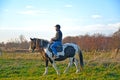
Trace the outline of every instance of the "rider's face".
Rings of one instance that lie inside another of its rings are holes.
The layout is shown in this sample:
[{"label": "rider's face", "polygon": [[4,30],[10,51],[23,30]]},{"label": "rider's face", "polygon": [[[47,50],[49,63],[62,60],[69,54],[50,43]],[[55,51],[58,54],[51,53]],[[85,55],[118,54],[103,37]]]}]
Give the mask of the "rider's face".
[{"label": "rider's face", "polygon": [[57,31],[57,27],[55,27],[56,32]]}]

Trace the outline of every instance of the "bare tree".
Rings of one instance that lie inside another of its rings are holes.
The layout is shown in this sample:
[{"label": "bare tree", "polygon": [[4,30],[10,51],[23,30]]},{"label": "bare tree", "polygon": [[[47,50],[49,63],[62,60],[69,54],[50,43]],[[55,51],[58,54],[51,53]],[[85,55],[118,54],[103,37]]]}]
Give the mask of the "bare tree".
[{"label": "bare tree", "polygon": [[21,34],[19,37],[21,43],[25,42],[26,40],[25,36]]}]

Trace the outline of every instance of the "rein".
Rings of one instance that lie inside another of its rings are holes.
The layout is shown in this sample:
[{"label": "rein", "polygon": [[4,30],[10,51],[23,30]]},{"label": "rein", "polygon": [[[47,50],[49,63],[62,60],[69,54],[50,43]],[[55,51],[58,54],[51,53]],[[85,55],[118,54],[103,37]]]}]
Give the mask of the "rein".
[{"label": "rein", "polygon": [[44,40],[41,39],[37,41],[39,41],[38,44],[39,42],[38,46],[39,44],[39,49],[41,56],[43,60],[47,60],[47,59],[44,49],[44,42],[43,44]]}]

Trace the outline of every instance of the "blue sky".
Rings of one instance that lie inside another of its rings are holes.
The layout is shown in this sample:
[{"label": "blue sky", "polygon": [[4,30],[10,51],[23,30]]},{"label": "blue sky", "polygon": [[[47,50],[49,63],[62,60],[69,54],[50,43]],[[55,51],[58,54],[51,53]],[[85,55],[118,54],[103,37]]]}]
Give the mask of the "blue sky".
[{"label": "blue sky", "polygon": [[87,33],[89,34],[100,33],[107,35],[109,35],[116,31],[120,28],[120,0],[0,0],[0,38],[1,36],[0,42],[5,41],[6,41],[17,38],[22,34],[23,35],[29,40],[30,37],[34,37],[43,38],[50,40],[50,38],[54,36],[55,32],[54,27],[56,24],[60,24],[62,28],[61,28],[63,32],[64,36],[64,37],[69,36],[83,35]]}]

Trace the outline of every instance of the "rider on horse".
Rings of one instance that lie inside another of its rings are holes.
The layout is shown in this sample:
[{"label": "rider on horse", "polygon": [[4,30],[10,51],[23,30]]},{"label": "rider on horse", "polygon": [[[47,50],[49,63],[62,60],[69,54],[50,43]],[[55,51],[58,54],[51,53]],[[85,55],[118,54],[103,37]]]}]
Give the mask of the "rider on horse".
[{"label": "rider on horse", "polygon": [[50,49],[51,48],[54,55],[58,58],[60,57],[57,55],[57,52],[56,47],[62,44],[62,33],[60,29],[61,28],[59,24],[58,23],[55,27],[56,33],[55,37],[51,39],[51,43],[52,42]]}]

